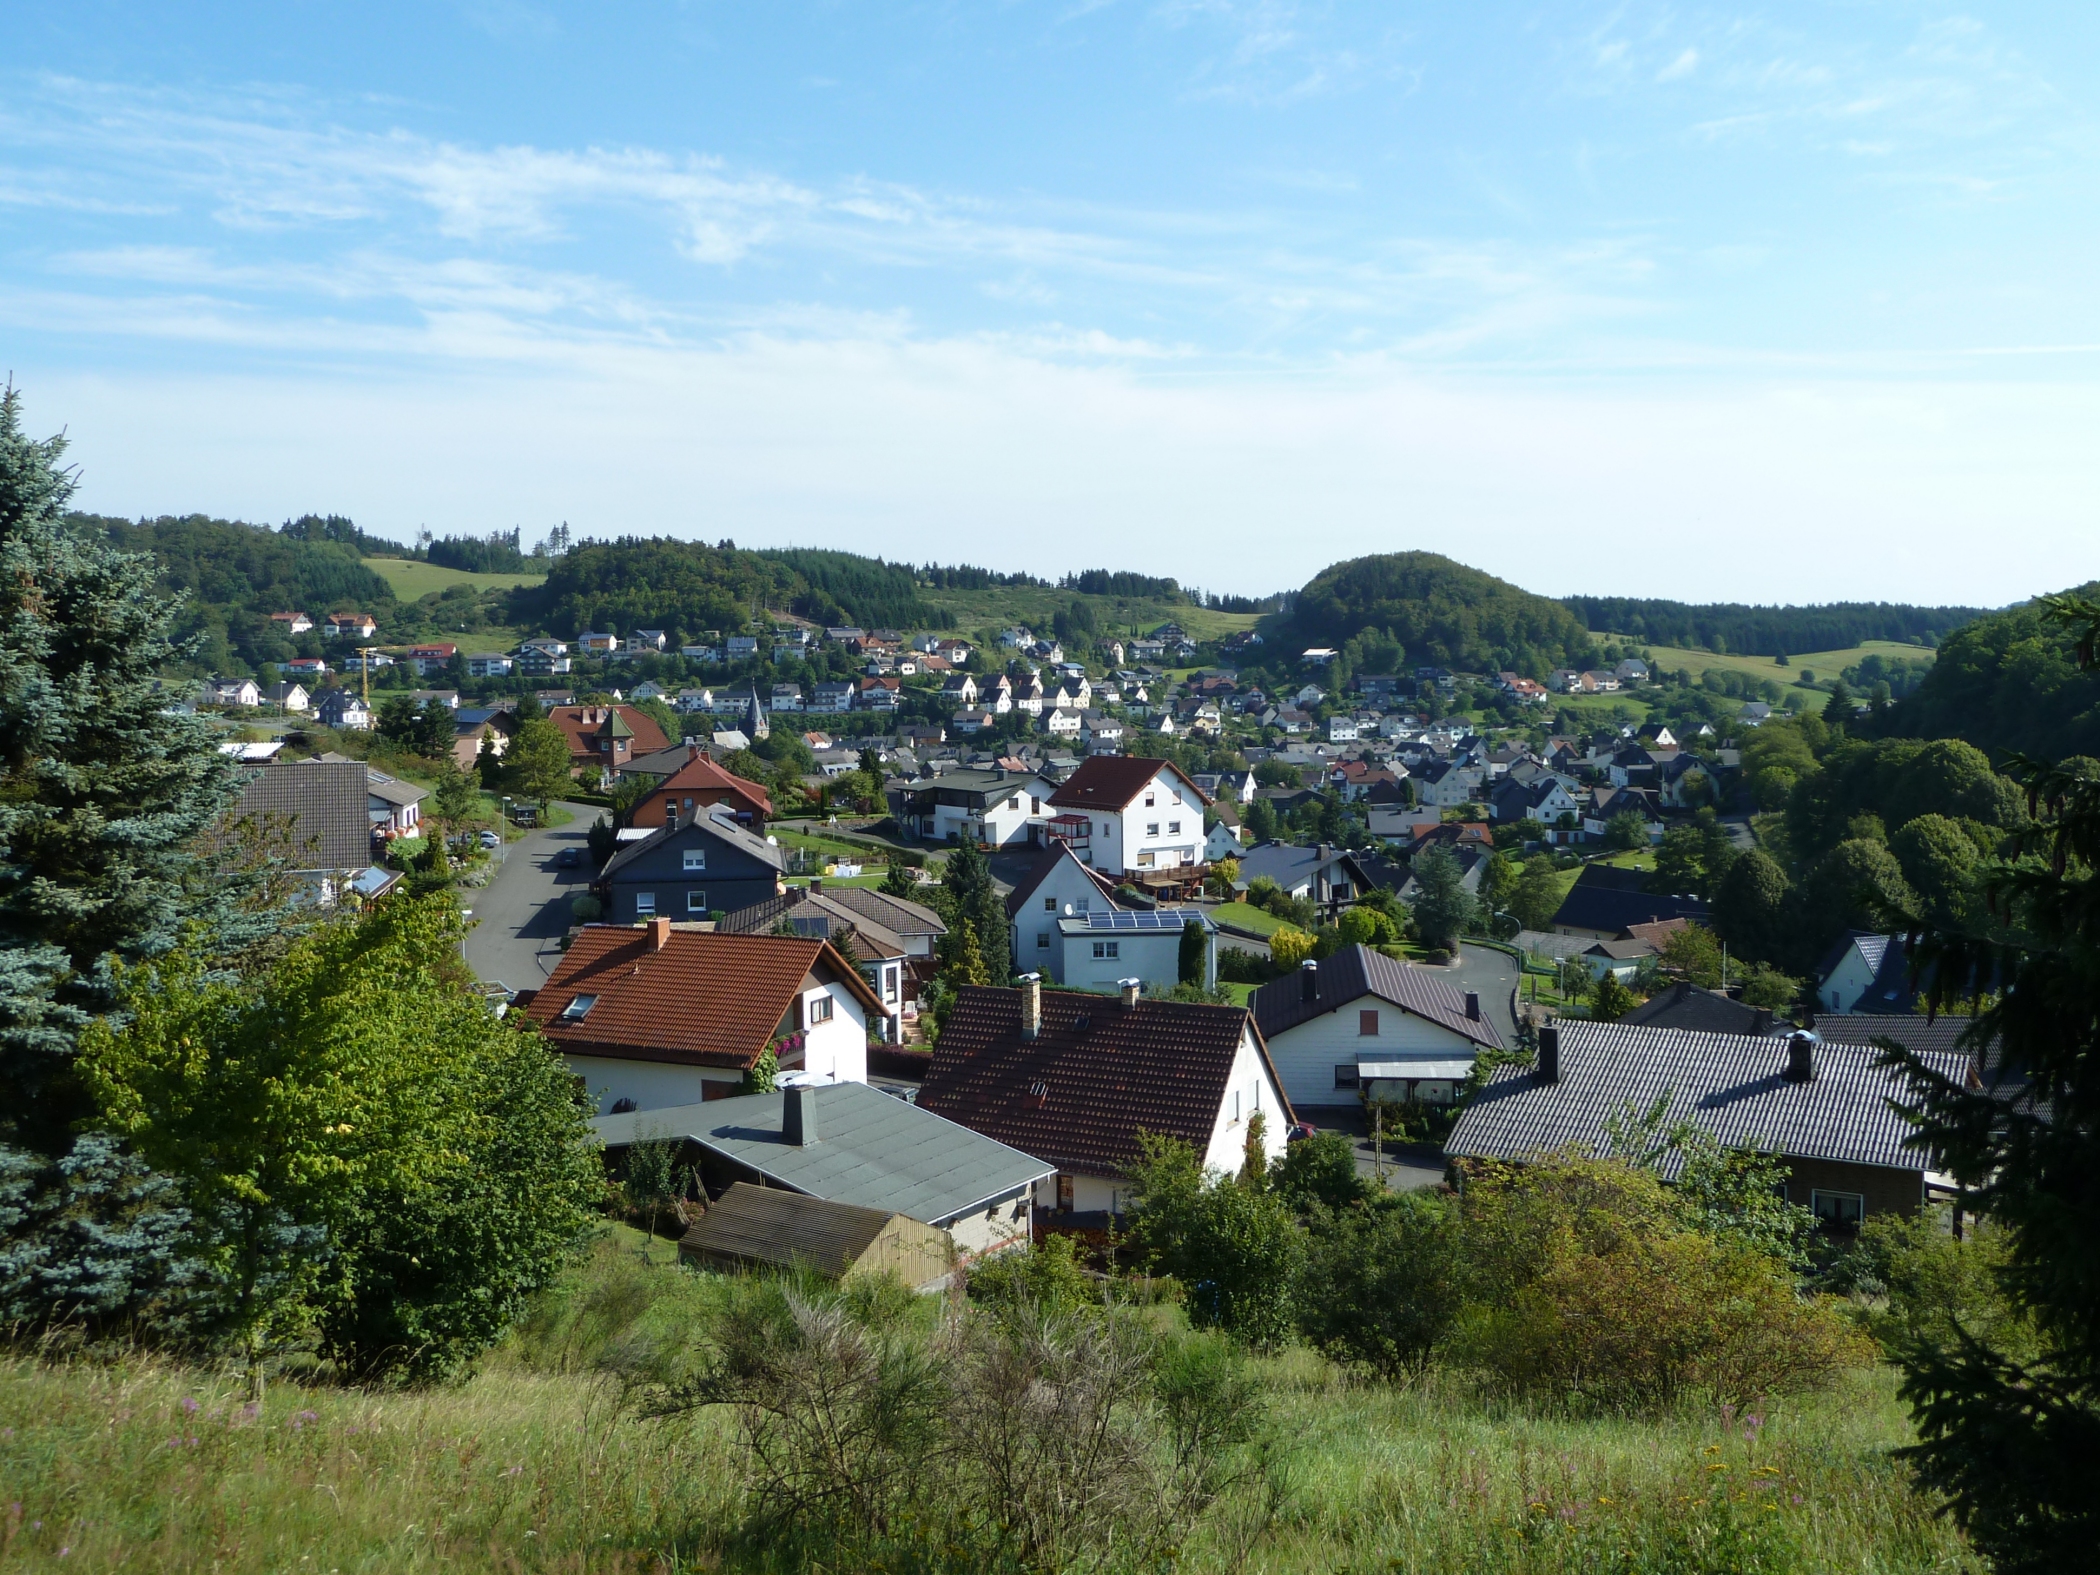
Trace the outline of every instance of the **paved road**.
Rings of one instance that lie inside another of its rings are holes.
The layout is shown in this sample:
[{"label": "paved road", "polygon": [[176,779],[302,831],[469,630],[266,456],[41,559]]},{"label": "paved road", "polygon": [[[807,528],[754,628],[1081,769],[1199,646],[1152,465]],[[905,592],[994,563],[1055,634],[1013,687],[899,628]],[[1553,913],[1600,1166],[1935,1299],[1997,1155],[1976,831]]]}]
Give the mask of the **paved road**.
[{"label": "paved road", "polygon": [[1512,1012],[1512,993],[1518,983],[1520,968],[1518,960],[1502,952],[1483,947],[1462,946],[1459,962],[1447,971],[1446,976],[1460,991],[1473,990],[1480,994],[1483,1011],[1499,1032],[1506,1047],[1515,1045],[1515,1024]]},{"label": "paved road", "polygon": [[463,947],[467,963],[483,982],[501,982],[513,989],[538,988],[560,957],[559,940],[571,923],[570,902],[585,889],[593,873],[587,857],[576,868],[558,869],[553,862],[562,848],[583,848],[588,827],[600,811],[585,805],[566,805],[574,819],[565,827],[535,829],[504,849],[501,867],[486,887],[461,894],[464,904],[473,910],[474,924]]}]

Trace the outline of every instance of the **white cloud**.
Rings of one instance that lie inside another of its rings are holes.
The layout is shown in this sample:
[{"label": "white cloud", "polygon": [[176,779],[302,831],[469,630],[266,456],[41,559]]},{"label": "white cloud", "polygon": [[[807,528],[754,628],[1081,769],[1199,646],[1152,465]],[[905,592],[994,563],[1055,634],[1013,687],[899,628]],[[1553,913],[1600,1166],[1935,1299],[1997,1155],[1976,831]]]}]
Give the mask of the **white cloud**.
[{"label": "white cloud", "polygon": [[1661,82],[1676,80],[1690,75],[1697,69],[1700,59],[1700,51],[1694,47],[1685,49],[1668,64],[1656,73],[1655,80]]}]

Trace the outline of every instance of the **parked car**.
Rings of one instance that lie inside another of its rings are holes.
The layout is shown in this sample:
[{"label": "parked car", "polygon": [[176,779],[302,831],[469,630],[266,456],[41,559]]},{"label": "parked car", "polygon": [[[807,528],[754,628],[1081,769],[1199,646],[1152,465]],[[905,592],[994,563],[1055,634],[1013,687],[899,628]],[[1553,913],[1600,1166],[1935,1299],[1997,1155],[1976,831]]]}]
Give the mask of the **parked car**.
[{"label": "parked car", "polygon": [[573,845],[560,850],[554,861],[556,868],[576,868],[582,862],[581,851]]},{"label": "parked car", "polygon": [[1286,1138],[1288,1144],[1317,1136],[1319,1130],[1314,1124],[1302,1121],[1293,1124],[1287,1129]]},{"label": "parked car", "polygon": [[493,850],[501,847],[502,839],[500,835],[492,830],[484,830],[479,833],[479,844],[485,849]]}]

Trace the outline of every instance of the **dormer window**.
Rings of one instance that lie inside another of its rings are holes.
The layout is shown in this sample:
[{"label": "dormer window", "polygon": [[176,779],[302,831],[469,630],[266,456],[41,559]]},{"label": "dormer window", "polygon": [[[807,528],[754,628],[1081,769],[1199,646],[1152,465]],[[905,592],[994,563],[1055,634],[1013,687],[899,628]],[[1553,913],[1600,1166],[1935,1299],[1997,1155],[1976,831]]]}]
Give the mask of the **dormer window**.
[{"label": "dormer window", "polygon": [[583,1019],[596,1003],[598,996],[590,994],[579,994],[571,999],[561,1012],[559,1020],[563,1022],[574,1022]]}]

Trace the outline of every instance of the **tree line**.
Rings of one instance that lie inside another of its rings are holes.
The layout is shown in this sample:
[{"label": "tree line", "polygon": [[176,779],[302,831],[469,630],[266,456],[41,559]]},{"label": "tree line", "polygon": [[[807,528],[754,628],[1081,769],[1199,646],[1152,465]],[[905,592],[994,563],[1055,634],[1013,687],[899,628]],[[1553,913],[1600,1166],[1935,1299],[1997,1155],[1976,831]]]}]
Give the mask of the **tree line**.
[{"label": "tree line", "polygon": [[1653,644],[1768,657],[1850,648],[1870,640],[1935,644],[1988,610],[1968,607],[1931,607],[1884,603],[1848,602],[1802,606],[1756,606],[1740,604],[1691,604],[1663,599],[1577,595],[1560,599],[1589,631],[1627,636]]}]

